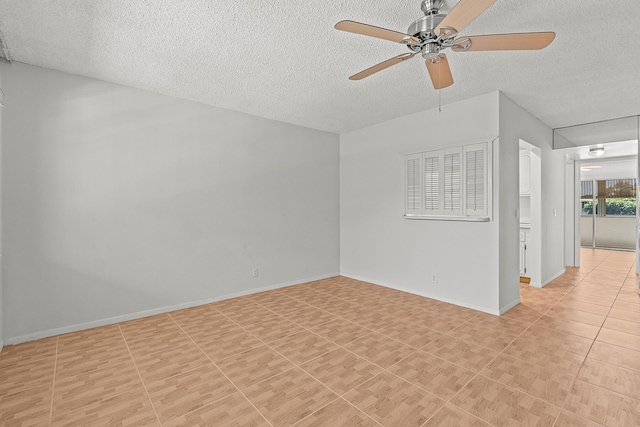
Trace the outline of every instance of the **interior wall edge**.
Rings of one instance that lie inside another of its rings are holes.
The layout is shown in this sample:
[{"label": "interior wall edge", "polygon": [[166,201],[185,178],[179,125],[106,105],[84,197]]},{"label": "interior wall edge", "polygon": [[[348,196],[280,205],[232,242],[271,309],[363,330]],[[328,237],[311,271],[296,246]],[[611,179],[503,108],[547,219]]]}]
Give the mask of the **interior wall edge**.
[{"label": "interior wall edge", "polygon": [[502,315],[504,314],[519,304],[520,304],[521,300],[519,296],[517,299],[506,305],[500,309],[500,314],[498,315]]},{"label": "interior wall edge", "polygon": [[558,272],[548,279],[544,281],[543,282],[541,286],[538,286],[541,288],[545,286],[562,275],[566,273],[566,268],[563,268],[562,270]]},{"label": "interior wall edge", "polygon": [[[386,283],[359,276],[341,272],[341,276],[374,284],[380,286],[416,295],[451,304],[494,315],[500,316],[502,311],[490,308],[478,306],[457,300],[444,297],[426,292],[421,292],[414,289],[402,287],[394,284]],[[509,309],[518,304],[517,303],[510,307]],[[520,302],[518,298],[518,303]]]},{"label": "interior wall edge", "polygon": [[[286,287],[339,276],[340,274],[336,272],[317,276],[311,277],[243,291],[211,298],[172,305],[98,320],[41,331],[13,337],[5,338],[4,343],[7,345],[13,345],[50,337],[75,332],[119,323],[151,316],[199,306],[234,298]],[[0,341],[0,352],[4,342]]]}]

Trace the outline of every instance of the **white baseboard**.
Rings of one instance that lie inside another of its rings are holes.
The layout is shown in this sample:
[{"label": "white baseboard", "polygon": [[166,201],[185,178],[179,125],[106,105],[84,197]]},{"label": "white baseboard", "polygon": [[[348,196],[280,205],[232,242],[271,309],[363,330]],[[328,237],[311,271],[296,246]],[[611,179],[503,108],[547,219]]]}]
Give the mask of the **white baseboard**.
[{"label": "white baseboard", "polygon": [[521,301],[519,297],[518,298],[509,304],[508,304],[504,307],[500,309],[500,315],[502,315],[509,311],[511,309],[518,305]]},{"label": "white baseboard", "polygon": [[566,273],[566,268],[563,268],[562,270],[558,272],[553,276],[549,279],[543,282],[541,286],[540,286],[541,288],[545,286],[557,278]]},{"label": "white baseboard", "polygon": [[464,302],[435,295],[424,292],[420,292],[412,289],[406,288],[392,284],[385,283],[358,276],[341,273],[342,276],[366,282],[409,293],[440,301],[443,302],[452,304],[498,316],[499,316],[501,311],[478,306]]},{"label": "white baseboard", "polygon": [[[47,330],[5,339],[5,344],[10,345],[23,343],[40,339],[97,327],[104,326],[141,318],[211,303],[280,288],[338,276],[339,272],[281,283],[264,287],[257,288],[201,300],[182,303],[109,318],[51,329]],[[0,341],[0,351],[2,346]]]},{"label": "white baseboard", "polygon": [[533,282],[532,280],[529,284],[529,286],[532,286],[538,288],[542,288],[543,286],[541,283],[537,282]]}]

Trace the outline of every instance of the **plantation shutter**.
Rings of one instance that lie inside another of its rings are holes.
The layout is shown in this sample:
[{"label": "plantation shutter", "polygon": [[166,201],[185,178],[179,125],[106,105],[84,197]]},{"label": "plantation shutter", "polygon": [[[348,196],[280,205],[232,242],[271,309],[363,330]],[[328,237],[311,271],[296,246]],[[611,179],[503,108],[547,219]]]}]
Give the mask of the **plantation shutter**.
[{"label": "plantation shutter", "polygon": [[442,159],[441,150],[430,152],[424,153],[424,214],[430,215],[439,214],[443,211],[441,209],[442,203],[442,189],[441,170],[443,166],[441,159]]},{"label": "plantation shutter", "polygon": [[487,176],[487,152],[485,144],[475,144],[464,147],[464,154],[465,162],[464,166],[465,178],[465,214],[468,216],[487,216],[488,211],[487,202],[487,193],[488,189]]},{"label": "plantation shutter", "polygon": [[421,166],[422,154],[414,154],[406,156],[406,207],[405,209],[406,215],[422,215],[422,197]]},{"label": "plantation shutter", "polygon": [[461,185],[462,175],[461,171],[462,157],[462,148],[456,148],[454,149],[448,149],[444,151],[444,189],[444,200],[443,213],[449,215],[461,215],[462,209],[462,190]]},{"label": "plantation shutter", "polygon": [[491,145],[485,142],[443,149],[407,154],[405,158],[406,187],[405,208],[405,216],[414,219],[432,219],[466,221],[491,221]]}]

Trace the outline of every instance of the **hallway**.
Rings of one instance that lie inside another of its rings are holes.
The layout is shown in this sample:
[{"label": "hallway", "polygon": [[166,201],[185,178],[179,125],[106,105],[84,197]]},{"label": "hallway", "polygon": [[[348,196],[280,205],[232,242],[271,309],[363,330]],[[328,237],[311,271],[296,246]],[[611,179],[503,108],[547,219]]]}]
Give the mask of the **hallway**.
[{"label": "hallway", "polygon": [[[563,414],[556,425],[583,425],[584,420],[568,420],[575,414],[604,425],[638,425],[638,399],[640,395],[640,299],[635,271],[635,253],[582,248],[581,253],[581,268],[568,268],[566,273],[541,289],[521,284],[521,304],[506,314],[507,318],[535,320],[531,328],[512,344],[512,349],[523,356],[534,357],[540,362],[549,358],[549,365],[559,362],[565,366],[557,366],[557,373],[563,373],[574,377],[571,390],[563,405]],[[576,374],[572,370],[569,353],[579,354],[575,361],[579,361],[586,355]]]}]

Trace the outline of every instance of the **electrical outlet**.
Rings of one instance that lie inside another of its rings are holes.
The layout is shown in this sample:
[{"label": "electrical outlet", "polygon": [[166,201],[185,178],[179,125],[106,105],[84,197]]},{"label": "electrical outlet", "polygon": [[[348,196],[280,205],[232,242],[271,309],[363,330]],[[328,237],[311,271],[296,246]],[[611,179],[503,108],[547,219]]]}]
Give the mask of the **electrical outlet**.
[{"label": "electrical outlet", "polygon": [[252,277],[254,278],[258,277],[258,272],[259,274],[258,268],[253,268],[252,273]]},{"label": "electrical outlet", "polygon": [[437,284],[438,282],[438,274],[436,273],[434,275],[433,273],[431,277],[431,281],[433,284]]}]

